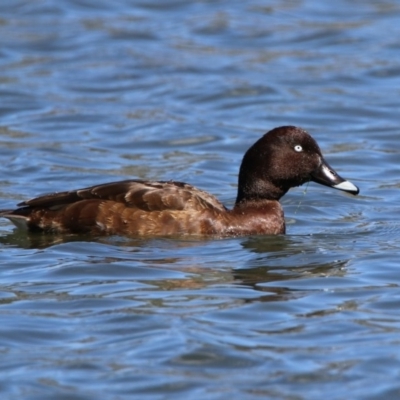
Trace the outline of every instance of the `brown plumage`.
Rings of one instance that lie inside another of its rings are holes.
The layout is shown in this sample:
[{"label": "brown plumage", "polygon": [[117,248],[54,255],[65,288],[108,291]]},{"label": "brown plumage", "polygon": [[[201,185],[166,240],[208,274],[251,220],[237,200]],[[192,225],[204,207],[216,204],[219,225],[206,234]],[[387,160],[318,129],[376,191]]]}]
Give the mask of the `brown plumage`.
[{"label": "brown plumage", "polygon": [[8,218],[18,226],[41,231],[60,233],[114,234],[136,236],[207,235],[227,236],[231,235],[274,234],[286,233],[283,212],[279,200],[291,187],[298,186],[310,180],[355,194],[359,193],[358,188],[338,176],[324,160],[318,146],[308,133],[297,127],[281,127],[271,131],[258,140],[245,154],[240,168],[238,194],[234,208],[229,210],[213,196],[186,183],[169,181],[158,182],[135,180],[128,180],[104,184],[82,189],[45,195],[20,203],[18,209],[0,211],[0,216]]}]

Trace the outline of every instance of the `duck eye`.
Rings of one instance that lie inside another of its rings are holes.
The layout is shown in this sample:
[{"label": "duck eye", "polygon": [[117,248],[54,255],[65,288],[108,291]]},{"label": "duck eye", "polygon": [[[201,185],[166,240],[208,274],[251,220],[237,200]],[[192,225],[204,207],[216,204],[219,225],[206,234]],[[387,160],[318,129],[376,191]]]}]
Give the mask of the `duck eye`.
[{"label": "duck eye", "polygon": [[300,145],[295,145],[294,148],[295,151],[298,152],[302,152],[303,150],[302,146]]}]

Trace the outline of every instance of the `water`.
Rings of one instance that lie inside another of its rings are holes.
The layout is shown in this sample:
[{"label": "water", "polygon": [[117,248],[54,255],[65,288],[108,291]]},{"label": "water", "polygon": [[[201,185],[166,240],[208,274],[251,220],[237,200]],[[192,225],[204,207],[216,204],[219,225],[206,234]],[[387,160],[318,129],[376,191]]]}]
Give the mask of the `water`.
[{"label": "water", "polygon": [[400,75],[400,5],[394,0],[381,2],[340,0],[334,2],[300,1],[194,1],[17,0],[0,2],[0,184],[1,208],[8,208],[35,195],[132,177],[187,181],[215,194],[230,207],[235,199],[237,170],[244,151],[268,129],[289,123],[307,128],[318,141],[328,161],[342,175],[361,187],[357,198],[315,184],[292,190],[283,200],[289,231],[285,237],[249,237],[221,240],[198,240],[33,236],[17,232],[8,221],[0,221],[1,263],[0,288],[0,391],[2,399],[192,399],[263,398],[286,399],[392,399],[400,396],[399,371],[400,294],[399,253],[399,181],[398,106]]}]

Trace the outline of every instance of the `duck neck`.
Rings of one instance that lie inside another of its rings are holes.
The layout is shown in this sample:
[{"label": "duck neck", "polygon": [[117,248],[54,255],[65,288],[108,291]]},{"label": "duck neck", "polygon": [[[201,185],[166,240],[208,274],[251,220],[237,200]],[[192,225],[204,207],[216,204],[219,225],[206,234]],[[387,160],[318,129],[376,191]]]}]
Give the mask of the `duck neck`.
[{"label": "duck neck", "polygon": [[255,180],[249,181],[242,183],[239,177],[238,191],[235,206],[236,207],[240,207],[245,204],[250,203],[254,204],[258,202],[262,203],[266,201],[277,201],[289,190],[276,185],[271,182],[264,180]]},{"label": "duck neck", "polygon": [[258,202],[262,203],[266,200],[278,201],[287,192],[290,187],[285,180],[280,179],[279,172],[277,175],[277,167],[273,161],[276,157],[270,148],[267,152],[263,150],[265,141],[267,140],[267,135],[265,135],[260,139],[251,147],[247,151],[244,156],[239,170],[238,181],[238,190],[235,207],[248,202],[254,203]]}]

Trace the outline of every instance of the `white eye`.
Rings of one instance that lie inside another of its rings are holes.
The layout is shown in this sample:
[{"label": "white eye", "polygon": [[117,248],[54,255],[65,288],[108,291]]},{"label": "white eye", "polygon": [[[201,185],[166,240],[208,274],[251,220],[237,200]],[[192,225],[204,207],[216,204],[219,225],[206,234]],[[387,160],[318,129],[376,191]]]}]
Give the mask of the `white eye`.
[{"label": "white eye", "polygon": [[302,146],[300,145],[295,145],[294,148],[295,151],[298,152],[302,152],[303,150]]}]

